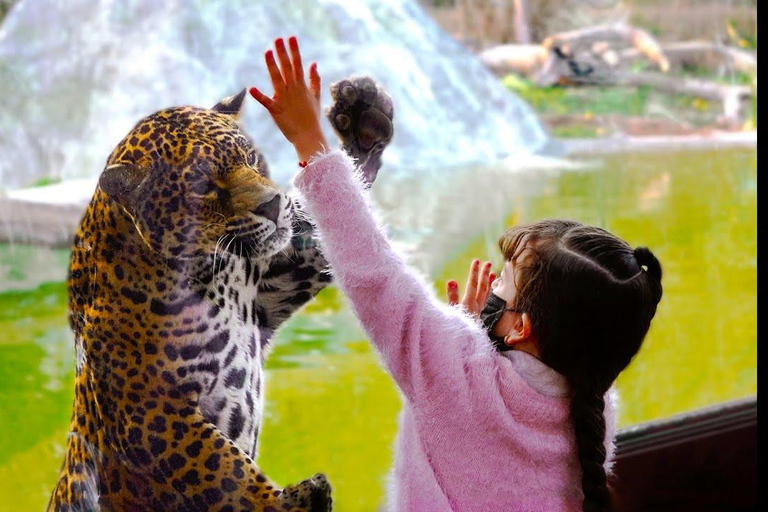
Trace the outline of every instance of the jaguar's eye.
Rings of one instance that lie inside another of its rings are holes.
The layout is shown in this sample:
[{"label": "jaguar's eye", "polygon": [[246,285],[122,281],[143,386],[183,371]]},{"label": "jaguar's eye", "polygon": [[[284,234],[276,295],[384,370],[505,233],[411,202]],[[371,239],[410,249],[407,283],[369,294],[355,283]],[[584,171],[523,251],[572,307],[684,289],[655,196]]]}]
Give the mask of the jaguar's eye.
[{"label": "jaguar's eye", "polygon": [[217,187],[213,181],[207,180],[201,180],[191,184],[190,189],[192,193],[202,196],[205,196],[212,193],[216,191]]},{"label": "jaguar's eye", "polygon": [[250,167],[255,167],[257,163],[258,159],[258,154],[254,151],[252,151],[248,153],[247,162]]}]

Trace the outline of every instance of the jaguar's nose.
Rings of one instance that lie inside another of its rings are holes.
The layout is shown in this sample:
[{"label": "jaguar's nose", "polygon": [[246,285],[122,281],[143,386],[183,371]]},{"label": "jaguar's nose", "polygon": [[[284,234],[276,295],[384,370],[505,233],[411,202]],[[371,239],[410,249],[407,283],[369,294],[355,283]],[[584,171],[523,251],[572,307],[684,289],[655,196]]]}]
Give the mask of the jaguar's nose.
[{"label": "jaguar's nose", "polygon": [[278,193],[271,199],[260,204],[254,211],[255,215],[261,216],[277,224],[277,220],[280,212],[280,194]]}]

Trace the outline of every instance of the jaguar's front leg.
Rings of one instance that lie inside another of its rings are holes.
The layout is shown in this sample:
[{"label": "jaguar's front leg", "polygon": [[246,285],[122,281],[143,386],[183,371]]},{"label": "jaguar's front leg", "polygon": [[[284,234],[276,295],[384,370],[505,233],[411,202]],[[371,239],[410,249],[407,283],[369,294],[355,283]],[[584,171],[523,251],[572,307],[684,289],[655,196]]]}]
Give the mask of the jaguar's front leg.
[{"label": "jaguar's front leg", "polygon": [[368,188],[373,183],[382,164],[381,157],[383,151],[391,141],[393,136],[393,102],[389,95],[369,77],[359,77],[341,80],[331,86],[333,103],[327,111],[328,119],[341,140],[343,149],[355,159],[362,172],[364,183]]},{"label": "jaguar's front leg", "polygon": [[332,281],[331,276],[328,270],[328,264],[313,233],[313,227],[307,219],[305,213],[301,212],[299,203],[295,202],[295,218],[293,224],[294,234],[288,247],[275,255],[268,261],[257,265],[259,277],[255,308],[259,327],[263,354],[273,334],[293,313],[304,305]]}]

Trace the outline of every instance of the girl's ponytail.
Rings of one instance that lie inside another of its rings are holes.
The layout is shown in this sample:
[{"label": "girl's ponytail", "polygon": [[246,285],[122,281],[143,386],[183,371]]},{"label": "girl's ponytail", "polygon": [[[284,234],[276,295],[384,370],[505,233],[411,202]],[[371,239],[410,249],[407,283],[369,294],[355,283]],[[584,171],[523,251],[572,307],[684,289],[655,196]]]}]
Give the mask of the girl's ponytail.
[{"label": "girl's ponytail", "polygon": [[653,253],[646,247],[636,247],[633,252],[635,259],[640,267],[645,267],[647,274],[654,280],[660,283],[662,276],[662,272],[660,263]]}]

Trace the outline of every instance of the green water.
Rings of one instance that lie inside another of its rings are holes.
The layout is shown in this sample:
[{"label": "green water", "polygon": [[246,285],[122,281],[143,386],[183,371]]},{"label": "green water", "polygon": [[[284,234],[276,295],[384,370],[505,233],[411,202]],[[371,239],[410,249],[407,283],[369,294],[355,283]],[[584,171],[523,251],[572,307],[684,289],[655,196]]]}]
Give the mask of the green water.
[{"label": "green water", "polygon": [[[394,237],[410,255],[414,265],[431,277],[439,294],[447,278],[464,279],[466,266],[474,256],[499,262],[494,241],[507,224],[553,216],[570,217],[607,228],[635,245],[648,245],[663,263],[665,294],[643,349],[618,382],[622,400],[618,418],[621,427],[756,393],[757,168],[755,151],[705,152],[614,156],[576,169],[513,171],[506,169],[433,170],[419,178],[381,176],[374,196]],[[320,470],[327,473],[334,487],[335,511],[375,511],[383,501],[400,400],[339,292],[331,287],[282,328],[268,363],[267,401],[259,464],[279,483],[290,483]],[[0,325],[0,511],[42,511],[58,471],[69,422],[74,363],[71,338],[66,321],[65,252],[0,245]],[[60,278],[40,284],[40,275]]]}]

